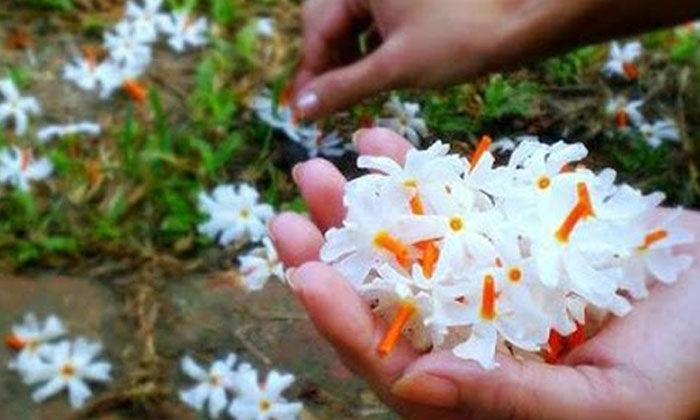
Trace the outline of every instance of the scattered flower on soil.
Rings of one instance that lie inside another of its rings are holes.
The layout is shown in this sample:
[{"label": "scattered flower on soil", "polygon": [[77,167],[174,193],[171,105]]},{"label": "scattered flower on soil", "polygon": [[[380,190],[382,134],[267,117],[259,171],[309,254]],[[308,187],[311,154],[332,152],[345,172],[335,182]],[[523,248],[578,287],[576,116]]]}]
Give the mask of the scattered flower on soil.
[{"label": "scattered flower on soil", "polygon": [[656,148],[666,141],[675,142],[680,141],[680,138],[677,126],[675,122],[669,119],[655,121],[654,123],[644,122],[639,129],[644,139],[652,148]]},{"label": "scattered flower on soil", "polygon": [[263,246],[254,249],[238,258],[239,264],[239,271],[242,277],[246,289],[250,291],[258,291],[262,289],[270,277],[274,277],[281,281],[284,281],[284,267],[270,238],[266,237],[262,239]]},{"label": "scattered flower on soil", "polygon": [[206,18],[201,18],[195,19],[182,12],[174,12],[164,19],[161,25],[161,29],[164,34],[168,35],[168,45],[175,51],[179,53],[183,52],[189,47],[194,48],[204,46],[208,41],[208,24]]},{"label": "scattered flower on soil", "polygon": [[6,125],[10,119],[13,122],[15,134],[20,135],[24,134],[27,130],[29,118],[33,115],[38,115],[41,111],[39,103],[36,98],[28,96],[22,96],[19,90],[15,84],[10,78],[0,80],[0,123]]},{"label": "scattered flower on soil", "polygon": [[24,323],[12,327],[12,334],[5,337],[4,341],[6,346],[18,352],[16,357],[11,361],[8,367],[23,374],[29,369],[37,364],[41,353],[49,343],[65,335],[66,331],[62,321],[55,315],[48,316],[44,322],[40,323],[34,313],[25,314]]},{"label": "scattered flower on soil", "polygon": [[609,57],[602,70],[604,74],[610,77],[622,77],[632,81],[638,78],[638,68],[636,64],[637,59],[642,55],[642,46],[640,42],[636,41],[629,42],[621,46],[617,41],[611,42]]},{"label": "scattered flower on soil", "polygon": [[425,121],[419,116],[420,112],[420,104],[409,102],[401,102],[395,95],[388,101],[384,105],[385,118],[376,118],[376,126],[389,128],[409,140],[415,145],[419,145],[422,138],[428,135],[428,130]]},{"label": "scattered flower on soil", "polygon": [[210,217],[205,223],[199,225],[200,232],[218,241],[223,246],[239,240],[246,239],[255,242],[259,241],[265,236],[267,223],[274,215],[274,209],[268,204],[259,203],[259,194],[254,188],[246,184],[232,185],[228,184],[218,186],[209,194],[202,192],[199,196],[199,206],[201,211]]},{"label": "scattered flower on soil", "polygon": [[[381,357],[389,354],[403,332],[418,349],[449,348],[459,357],[478,361],[484,368],[493,368],[497,344],[506,342],[523,351],[548,353],[550,334],[573,335],[586,320],[582,315],[585,306],[622,317],[633,308],[624,292],[644,297],[647,286],[639,269],[666,283],[674,283],[693,258],[673,255],[669,246],[691,241],[693,237],[674,226],[672,218],[657,225],[650,217],[664,197],[660,193],[645,195],[627,185],[614,185],[616,173],[608,168],[596,174],[578,163],[588,152],[583,145],[558,142],[550,146],[528,138],[518,143],[506,165],[495,168],[488,137],[484,137],[469,161],[449,153],[449,147],[438,141],[425,151],[410,151],[403,166],[383,157],[360,157],[357,166],[377,172],[353,180],[346,185],[345,201],[348,211],[342,227],[329,230],[320,257],[340,270],[391,326],[377,350]],[[625,276],[625,271],[636,270],[635,275]]]},{"label": "scattered flower on soil", "polygon": [[633,125],[637,127],[641,126],[646,121],[639,110],[645,103],[641,100],[633,100],[631,101],[622,96],[618,96],[609,100],[605,109],[607,116],[613,119],[618,129],[623,129]]},{"label": "scattered flower on soil", "polygon": [[30,189],[30,182],[46,179],[53,172],[53,165],[47,158],[35,159],[32,150],[27,148],[23,149],[16,147],[7,147],[0,150],[0,183],[8,184],[25,191]]},{"label": "scattered flower on soil", "polygon": [[250,364],[242,363],[236,367],[236,358],[235,354],[229,354],[225,359],[214,361],[208,371],[204,369],[188,356],[184,357],[181,362],[182,371],[189,377],[198,382],[194,386],[180,392],[181,401],[198,412],[207,412],[210,418],[218,418],[227,406],[230,417],[239,420],[296,420],[303,407],[301,403],[287,401],[282,394],[294,382],[294,376],[290,374],[281,374],[274,370],[269,373],[265,382],[258,382],[258,372]]},{"label": "scattered flower on soil", "polygon": [[43,127],[37,131],[37,138],[40,142],[45,143],[54,139],[57,138],[67,137],[77,135],[83,135],[95,137],[100,135],[101,131],[101,126],[97,123],[86,121],[76,123],[61,125],[49,125]]}]

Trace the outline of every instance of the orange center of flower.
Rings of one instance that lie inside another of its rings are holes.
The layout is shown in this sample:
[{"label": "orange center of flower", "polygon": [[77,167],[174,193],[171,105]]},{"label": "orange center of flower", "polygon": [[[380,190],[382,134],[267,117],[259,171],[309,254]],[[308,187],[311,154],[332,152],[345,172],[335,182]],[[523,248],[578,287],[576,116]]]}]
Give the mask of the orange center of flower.
[{"label": "orange center of flower", "polygon": [[386,357],[395,347],[401,334],[403,328],[416,311],[415,306],[409,302],[403,302],[399,304],[398,310],[378,347],[377,351],[380,357]]},{"label": "orange center of flower", "polygon": [[379,248],[394,255],[399,265],[406,269],[410,269],[411,263],[409,248],[401,241],[385,231],[380,231],[375,236],[373,240],[374,245]]},{"label": "orange center of flower", "polygon": [[452,216],[454,217],[450,218],[449,222],[450,230],[451,228],[454,232],[458,232],[461,231],[464,227],[464,222],[462,218],[457,216]]},{"label": "orange center of flower", "polygon": [[544,176],[540,176],[537,180],[537,187],[542,190],[546,189],[551,185],[551,181],[549,177],[542,175]]},{"label": "orange center of flower", "polygon": [[503,263],[501,259],[498,257],[496,257],[495,262],[495,266],[501,268],[499,267],[503,267]]},{"label": "orange center of flower", "polygon": [[647,234],[644,239],[644,243],[637,248],[640,250],[645,250],[655,243],[660,241],[668,237],[668,232],[662,229],[658,229]]},{"label": "orange center of flower", "polygon": [[496,300],[497,296],[495,286],[495,280],[492,275],[488,274],[484,276],[484,279],[481,310],[481,317],[485,320],[489,321],[494,319],[496,316]]},{"label": "orange center of flower", "polygon": [[271,408],[271,404],[268,400],[264,399],[261,399],[259,403],[259,405],[260,411],[264,412],[267,411]]},{"label": "orange center of flower", "polygon": [[4,338],[4,340],[5,346],[13,350],[18,351],[22,350],[27,344],[27,342],[19,337],[15,335],[9,335]]},{"label": "orange center of flower", "polygon": [[417,193],[411,198],[410,202],[410,206],[413,214],[417,215],[421,215],[425,214],[425,212],[424,207],[419,195]]},{"label": "orange center of flower", "polygon": [[145,87],[136,81],[132,79],[125,79],[121,87],[134,102],[140,103],[144,102],[147,96],[147,91]]},{"label": "orange center of flower", "polygon": [[421,266],[424,277],[430,278],[432,277],[437,261],[439,257],[439,251],[434,241],[424,241],[416,244],[417,248],[422,251],[421,262]]},{"label": "orange center of flower", "polygon": [[218,387],[221,383],[221,379],[219,375],[210,375],[209,380],[210,385],[216,387]]},{"label": "orange center of flower", "polygon": [[522,277],[522,271],[517,267],[513,267],[508,270],[508,278],[511,282],[516,283],[520,281]]},{"label": "orange center of flower", "polygon": [[62,367],[60,371],[61,375],[65,377],[72,377],[75,373],[75,367],[70,363],[65,363]]},{"label": "orange center of flower", "polygon": [[638,67],[633,63],[629,62],[625,62],[622,64],[623,70],[628,79],[633,80],[637,79],[638,77]]},{"label": "orange center of flower", "polygon": [[481,158],[489,149],[492,143],[492,139],[487,135],[481,136],[481,138],[470,160],[471,168],[472,171]]}]

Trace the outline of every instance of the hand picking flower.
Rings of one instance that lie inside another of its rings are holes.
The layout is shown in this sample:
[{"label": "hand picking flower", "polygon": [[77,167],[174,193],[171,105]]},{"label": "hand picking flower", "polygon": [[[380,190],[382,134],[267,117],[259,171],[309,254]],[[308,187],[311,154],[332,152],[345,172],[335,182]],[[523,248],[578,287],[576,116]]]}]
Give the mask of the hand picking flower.
[{"label": "hand picking flower", "polygon": [[266,225],[275,213],[271,205],[259,203],[259,194],[254,188],[246,184],[232,185],[228,184],[217,186],[210,195],[204,192],[199,195],[199,206],[201,211],[209,215],[209,220],[199,226],[200,232],[218,241],[223,246],[237,240],[246,239],[256,242],[262,239],[266,232]]},{"label": "hand picking flower", "polygon": [[46,158],[35,160],[31,149],[21,149],[17,147],[0,149],[0,183],[12,185],[17,188],[24,191],[29,190],[29,185],[30,181],[38,181],[46,178],[53,172],[53,164]]},{"label": "hand picking flower", "polygon": [[14,130],[15,134],[20,135],[24,134],[27,130],[28,122],[30,115],[38,115],[40,112],[40,105],[36,98],[27,96],[21,96],[17,87],[11,79],[8,78],[0,80],[0,96],[2,96],[2,102],[0,102],[0,123],[4,123],[11,118],[14,123]]},{"label": "hand picking flower", "polygon": [[663,194],[644,195],[628,185],[615,185],[615,171],[606,169],[597,174],[578,163],[588,152],[582,144],[544,144],[531,137],[521,140],[504,166],[494,166],[490,138],[483,137],[469,161],[449,152],[449,147],[438,141],[425,151],[409,150],[403,166],[385,157],[359,157],[357,166],[374,172],[346,183],[344,202],[348,211],[342,227],[328,230],[320,258],[338,269],[390,325],[376,352],[385,358],[403,333],[419,349],[449,348],[460,358],[476,360],[485,368],[495,368],[494,354],[501,343],[554,360],[561,350],[556,337],[574,345],[582,339],[586,307],[622,317],[632,309],[629,297],[644,297],[651,278],[671,284],[691,265],[692,257],[673,253],[670,247],[692,241],[692,236],[674,226],[673,218],[652,224],[650,216],[663,199]]},{"label": "hand picking flower", "polygon": [[235,354],[229,354],[225,359],[214,361],[208,371],[204,369],[189,356],[183,357],[181,361],[181,369],[186,375],[198,383],[189,389],[180,391],[180,400],[188,406],[200,412],[204,410],[204,406],[208,403],[208,413],[211,418],[218,418],[223,410],[229,403],[227,392],[233,389],[236,373],[234,366],[236,362],[236,358]]},{"label": "hand picking flower", "polygon": [[397,97],[393,96],[389,101],[384,104],[384,112],[388,115],[384,118],[378,118],[376,121],[377,126],[389,128],[409,140],[415,145],[419,145],[421,138],[428,135],[428,129],[424,120],[419,117],[420,109],[420,104],[409,102],[401,102]]},{"label": "hand picking flower", "polygon": [[34,401],[41,402],[67,389],[71,407],[76,409],[81,408],[92,393],[86,382],[94,382],[105,383],[111,380],[110,372],[112,366],[106,361],[94,361],[102,349],[101,343],[89,341],[83,338],[79,338],[73,341],[63,341],[47,348],[42,354],[42,360],[35,366],[28,368],[24,377],[24,382],[28,385],[43,383],[32,395]]},{"label": "hand picking flower", "polygon": [[243,282],[247,291],[258,291],[262,289],[270,277],[275,277],[280,280],[284,280],[284,267],[278,256],[277,252],[272,242],[269,237],[262,238],[263,247],[259,247],[254,249],[247,254],[239,257],[238,259],[240,266],[239,270],[243,278]]},{"label": "hand picking flower", "polygon": [[32,312],[25,315],[24,322],[21,324],[13,326],[12,333],[4,338],[5,345],[10,348],[18,352],[17,356],[12,360],[8,366],[11,370],[16,370],[23,375],[40,361],[40,354],[45,348],[50,343],[66,334],[66,330],[62,322],[57,316],[53,315],[48,316],[42,324]]},{"label": "hand picking flower", "polygon": [[627,43],[622,46],[614,40],[611,45],[608,61],[603,65],[602,72],[609,77],[618,76],[623,77],[629,80],[634,80],[638,78],[639,72],[638,68],[635,62],[642,55],[642,46],[640,42],[635,41]]}]

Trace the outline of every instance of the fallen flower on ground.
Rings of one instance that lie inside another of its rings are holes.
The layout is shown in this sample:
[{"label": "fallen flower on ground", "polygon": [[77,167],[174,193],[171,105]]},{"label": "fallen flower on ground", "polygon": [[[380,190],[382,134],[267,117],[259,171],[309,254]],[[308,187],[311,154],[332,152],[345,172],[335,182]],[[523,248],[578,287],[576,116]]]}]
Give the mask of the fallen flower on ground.
[{"label": "fallen flower on ground", "polygon": [[212,364],[209,370],[205,370],[189,356],[183,357],[180,364],[183,372],[189,377],[197,382],[197,384],[185,390],[180,391],[179,396],[181,401],[190,407],[200,412],[204,411],[206,405],[208,402],[208,413],[211,418],[218,418],[223,410],[229,403],[227,395],[227,390],[233,389],[236,371],[234,369],[237,357],[233,354],[229,354],[224,360],[215,360]]},{"label": "fallen flower on ground", "polygon": [[419,116],[420,112],[420,104],[409,102],[402,102],[395,96],[384,104],[384,111],[387,117],[375,119],[377,126],[388,128],[405,137],[415,145],[419,145],[421,138],[428,136],[428,129],[424,120]]},{"label": "fallen flower on ground", "polygon": [[209,215],[209,220],[198,226],[199,232],[217,240],[223,246],[237,240],[246,239],[257,242],[266,234],[266,224],[274,216],[274,209],[268,204],[259,203],[259,194],[254,188],[246,184],[233,185],[228,184],[217,186],[210,195],[204,192],[199,194],[199,210]]},{"label": "fallen flower on ground", "polygon": [[658,120],[652,123],[646,122],[641,125],[639,129],[644,139],[652,148],[656,148],[666,141],[675,142],[680,141],[680,135],[676,123],[669,119],[664,119],[662,120]]},{"label": "fallen flower on ground", "polygon": [[618,76],[631,80],[637,79],[639,71],[636,62],[642,53],[642,46],[640,42],[636,41],[629,42],[621,46],[618,42],[614,41],[611,45],[608,59],[602,68],[602,72],[609,77]]},{"label": "fallen flower on ground", "polygon": [[48,348],[42,355],[42,360],[37,362],[35,366],[28,368],[24,377],[24,382],[29,385],[44,383],[32,395],[34,402],[41,402],[67,389],[71,407],[76,409],[83,407],[85,402],[92,394],[87,382],[107,383],[111,380],[111,365],[104,361],[95,361],[102,350],[101,343],[89,341],[83,338],[79,338],[73,341],[63,341]]},{"label": "fallen flower on ground", "polygon": [[633,100],[631,101],[622,96],[618,96],[611,99],[607,102],[605,110],[607,116],[614,119],[618,129],[624,129],[632,125],[639,127],[645,123],[645,120],[640,111],[640,109],[645,103],[641,100]]},{"label": "fallen flower on ground", "polygon": [[4,183],[24,191],[29,190],[30,182],[42,180],[48,177],[53,172],[53,165],[47,158],[35,159],[31,149],[21,149],[17,147],[12,147],[8,148],[0,149],[0,183]]},{"label": "fallen flower on ground", "polygon": [[184,52],[189,47],[200,47],[206,45],[208,41],[208,33],[209,31],[207,19],[202,17],[195,19],[183,12],[173,12],[163,19],[161,21],[160,27],[162,32],[168,36],[168,45],[175,51],[179,53]]},{"label": "fallen flower on ground", "polygon": [[4,341],[6,346],[18,352],[17,356],[12,360],[8,366],[11,370],[16,370],[22,375],[39,361],[40,354],[46,345],[66,334],[66,330],[61,320],[56,315],[49,315],[42,324],[32,312],[25,315],[23,323],[18,325],[14,325],[12,329],[12,334],[5,337]]},{"label": "fallen flower on ground", "polygon": [[300,402],[290,402],[281,394],[294,382],[294,376],[290,374],[281,374],[274,370],[270,372],[263,383],[258,382],[258,372],[252,369],[240,373],[237,383],[238,395],[233,401],[229,409],[229,414],[237,420],[296,420],[303,407]]},{"label": "fallen flower on ground", "polygon": [[258,291],[262,289],[269,278],[274,277],[281,281],[284,279],[284,267],[278,256],[277,252],[272,242],[269,237],[262,238],[263,247],[259,247],[252,250],[248,253],[238,258],[240,266],[239,270],[243,279],[244,286],[250,291]]},{"label": "fallen flower on ground", "polygon": [[11,119],[14,124],[14,130],[15,134],[20,135],[24,134],[27,130],[29,117],[32,115],[38,115],[41,111],[39,103],[36,98],[29,96],[22,96],[14,82],[10,78],[0,80],[0,94],[2,97],[2,102],[0,102],[0,123],[4,123]]},{"label": "fallen flower on ground", "polygon": [[49,125],[43,127],[37,131],[37,138],[40,142],[45,143],[56,138],[60,138],[80,134],[91,136],[98,136],[101,132],[101,126],[96,123],[88,121],[84,121],[76,123],[60,125]]}]

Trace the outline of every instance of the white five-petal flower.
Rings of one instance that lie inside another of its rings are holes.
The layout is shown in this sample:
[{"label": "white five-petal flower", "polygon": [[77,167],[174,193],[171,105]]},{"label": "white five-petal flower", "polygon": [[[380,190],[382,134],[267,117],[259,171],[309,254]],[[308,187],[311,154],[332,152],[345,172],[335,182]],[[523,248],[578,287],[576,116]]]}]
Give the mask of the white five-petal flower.
[{"label": "white five-petal flower", "polygon": [[621,46],[617,41],[612,42],[608,59],[602,68],[602,72],[609,77],[617,76],[626,78],[631,80],[638,78],[638,69],[635,63],[642,53],[642,46],[640,42],[636,41],[629,42]]},{"label": "white five-petal flower", "polygon": [[302,409],[302,403],[287,401],[282,394],[294,381],[294,376],[290,374],[281,374],[274,370],[269,373],[264,383],[259,383],[257,371],[250,369],[239,374],[238,383],[239,395],[233,400],[228,413],[237,420],[296,420]]},{"label": "white five-petal flower", "polygon": [[28,190],[30,181],[37,181],[47,178],[53,170],[53,164],[46,158],[42,158],[37,160],[33,158],[31,149],[21,149],[17,147],[0,149],[0,183],[12,185],[21,190]]},{"label": "white five-petal flower", "polygon": [[645,141],[653,148],[657,148],[665,141],[676,142],[680,141],[680,135],[676,124],[673,120],[667,119],[659,120],[652,123],[644,122],[639,128],[640,131]]},{"label": "white five-petal flower", "polygon": [[208,33],[209,31],[207,19],[202,17],[195,19],[183,12],[173,12],[161,21],[161,31],[168,36],[168,45],[175,51],[179,53],[185,51],[187,47],[200,47],[206,45],[208,41]]},{"label": "white five-petal flower", "polygon": [[40,105],[36,98],[28,96],[22,96],[17,87],[11,79],[8,78],[0,80],[0,94],[1,98],[0,107],[0,124],[12,119],[14,123],[14,128],[15,134],[20,135],[24,134],[27,130],[29,117],[40,113]]},{"label": "white five-petal flower", "polygon": [[275,277],[280,280],[284,280],[284,267],[278,256],[277,252],[272,242],[268,236],[262,239],[263,247],[259,247],[254,249],[247,254],[239,257],[240,271],[246,289],[250,291],[257,291],[262,289],[267,281],[271,277]]},{"label": "white five-petal flower", "polygon": [[377,126],[389,128],[408,139],[415,145],[419,145],[421,138],[428,136],[428,129],[424,120],[419,116],[420,112],[420,104],[409,102],[402,102],[395,96],[384,104],[384,111],[388,117],[376,119]]},{"label": "white five-petal flower", "polygon": [[208,371],[204,369],[189,356],[183,357],[181,361],[181,369],[186,375],[197,382],[197,384],[185,390],[180,391],[180,400],[190,407],[200,412],[205,409],[205,405],[208,401],[208,413],[211,418],[218,418],[228,403],[227,390],[232,389],[234,385],[236,373],[234,369],[237,357],[233,354],[229,354],[225,359],[214,361]]}]

